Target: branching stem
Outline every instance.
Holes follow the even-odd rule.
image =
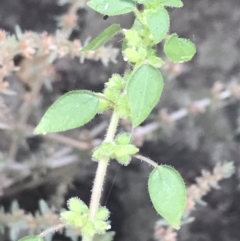
[[[107,167],[109,162],[109,158],[104,160],[99,160],[95,178],[93,186],[91,200],[90,204],[90,208],[89,219],[93,221],[94,221],[97,212],[99,208],[101,196],[103,188],[105,175],[106,175]],[[114,111],[107,131],[105,141],[109,141],[107,142],[113,141],[117,128],[119,120],[119,115],[115,112]],[[88,237],[83,237],[83,241],[90,241],[93,239]]]

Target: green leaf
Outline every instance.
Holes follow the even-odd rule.
[[[109,210],[105,207],[100,207],[97,212],[96,217],[97,220],[107,220],[110,214]]]
[[[111,16],[125,14],[131,12],[136,8],[136,4],[134,1],[128,0],[117,0],[119,1],[113,0],[92,0],[87,3],[87,4],[89,7],[102,14]]]
[[[127,155],[132,155],[136,154],[139,150],[136,146],[131,144],[126,144],[128,145],[116,145],[114,148],[114,154],[116,158],[121,157]]]
[[[154,207],[159,214],[165,219],[175,228],[179,228],[181,218],[185,208],[186,204],[186,191],[184,182],[182,178],[178,172],[173,168],[169,166],[163,165],[156,168],[151,172],[148,183],[148,189],[150,197]]]
[[[160,0],[160,3],[165,6],[172,7],[174,7],[179,8],[183,6],[183,2],[180,0]]]
[[[67,203],[69,210],[71,210],[72,211],[80,214],[80,213],[84,214],[88,213],[89,210],[86,204],[81,200],[77,197],[73,197],[69,199]]]
[[[130,133],[122,132],[124,133],[120,133],[116,136],[115,141],[115,143],[119,145],[125,145],[130,143],[132,136]]]
[[[147,55],[147,51],[146,48],[141,47],[136,49],[134,48],[136,47],[130,47],[132,48],[128,48],[123,51],[124,56],[128,59],[128,61],[132,62],[133,63],[141,62],[145,59]]]
[[[123,155],[125,156],[117,157],[116,159],[119,163],[125,166],[129,165],[131,160],[131,156],[129,155]]]
[[[60,213],[60,214],[62,221],[63,221],[74,226],[79,227],[80,227],[86,223],[87,219],[87,215],[81,215],[77,213],[70,211],[64,211]]]
[[[28,236],[23,238],[22,238],[19,240],[17,241],[44,241],[43,238],[36,236]]]
[[[192,59],[196,52],[196,48],[195,46],[190,40],[182,38],[179,38],[177,34],[172,34],[167,40],[164,46],[164,51],[168,58],[172,61],[176,63],[189,61],[190,60]]]
[[[156,56],[149,56],[147,59],[148,63],[155,68],[159,68],[164,65],[165,62],[160,58]]]
[[[115,103],[119,100],[121,93],[121,91],[117,86],[113,87],[108,87],[106,83],[106,88],[104,90],[104,94],[106,98],[114,102]]]
[[[99,98],[99,100],[98,113],[102,113],[108,109],[110,109],[112,107],[111,102],[104,99]]]
[[[124,77],[122,77],[118,74],[113,74],[106,84],[105,85],[110,88],[115,88],[119,90],[120,90],[125,87],[125,82],[123,78]]]
[[[133,126],[135,127],[142,123],[148,116],[158,101],[161,95],[163,88],[163,79],[161,73],[156,69],[149,65],[142,65],[136,69],[133,73],[129,80],[127,88],[127,93]]]
[[[147,10],[146,13],[146,20],[151,34],[152,34],[154,42],[156,44],[162,41],[165,37],[169,29],[170,25],[170,18],[168,12],[165,8],[158,8],[156,9]]]
[[[105,221],[100,220],[96,220],[94,223],[96,231],[99,233],[103,233],[107,230],[108,226],[108,223]]]
[[[130,46],[134,46],[135,47],[140,45],[141,43],[141,37],[139,36],[139,32],[137,30],[133,29],[128,29],[130,30],[126,30],[125,33],[125,39],[127,40],[127,44]]]
[[[95,50],[107,43],[110,39],[121,31],[121,29],[120,25],[116,24],[113,24],[107,28],[102,32],[95,38],[83,48],[79,51],[82,52],[83,52],[91,50]]]
[[[35,130],[35,134],[44,134],[50,132],[58,132],[76,128],[82,126],[91,120],[96,114],[98,110],[98,104],[99,100],[92,92],[83,90],[84,91],[75,90],[70,92],[69,92],[62,96],[52,104],[46,112],[38,125]]]
[[[60,218],[61,216],[62,221],[69,223],[67,224],[75,225],[75,222],[76,218],[81,217],[80,215],[75,213],[71,211],[64,211],[60,213]]]
[[[93,157],[93,159],[97,161],[102,160],[108,160],[109,158],[112,154],[114,150],[113,149],[115,145],[115,143],[111,142],[103,142],[102,144],[94,149],[92,157]]]
[[[82,231],[83,235],[89,237],[93,237],[96,231],[94,224],[92,221],[88,220],[82,228]]]

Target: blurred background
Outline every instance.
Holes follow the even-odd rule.
[[[147,182],[151,167],[134,159],[128,167],[120,166],[114,159],[109,166],[102,202],[110,209],[112,230],[116,232],[114,240],[149,241],[155,240],[174,241],[236,241],[240,239],[240,171],[239,167],[240,153],[240,102],[240,0],[183,0],[185,6],[180,9],[169,9],[171,20],[171,31],[194,42],[197,47],[197,53],[193,60],[185,64],[173,64],[166,59],[166,64],[161,70],[165,80],[165,88],[160,101],[150,116],[134,133],[134,143],[140,147],[141,154],[149,157],[160,164],[167,164],[175,167],[182,175],[188,188],[188,204],[181,230],[177,232],[166,226],[154,210],[148,196]],[[80,54],[78,50],[105,28],[113,23],[120,23],[123,28],[130,28],[134,18],[131,14],[106,19],[86,6],[86,0],[0,0],[0,174],[0,239],[4,241],[14,241],[23,236],[34,232],[38,233],[45,228],[59,223],[58,213],[65,207],[68,198],[77,196],[88,204],[97,163],[91,161],[91,149],[98,145],[104,137],[110,114],[100,115],[84,127],[62,133],[37,136],[33,134],[33,130],[48,107],[61,95],[71,90],[80,89],[87,89],[99,92],[103,90],[104,84],[113,73],[123,74],[129,65],[122,60],[121,53],[122,36],[118,35],[110,43],[96,51]],[[47,237],[47,240],[79,240],[77,231],[71,230],[65,233]],[[130,130],[129,122],[122,121],[119,130]],[[159,56],[165,57],[159,44]],[[100,240],[112,240],[108,237]]]

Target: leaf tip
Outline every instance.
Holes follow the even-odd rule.
[[[181,219],[177,220],[174,221],[176,222],[171,222],[170,224],[174,229],[179,230],[180,228]]]

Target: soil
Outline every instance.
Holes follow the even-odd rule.
[[[179,232],[179,241],[240,241],[240,209],[239,140],[239,136],[235,134],[238,127],[239,109],[239,101],[231,101],[222,108],[211,109],[197,117],[190,116],[176,123],[174,130],[158,130],[141,148],[141,153],[158,162],[174,166],[182,175],[187,185],[194,183],[196,177],[200,175],[202,169],[212,170],[218,162],[233,161],[236,167],[236,172],[231,178],[221,182],[221,189],[210,192],[204,199],[206,206],[199,205],[193,215],[196,220],[182,228]],[[173,80],[166,77],[166,91],[158,108],[168,108],[170,112],[187,105],[193,101],[210,96],[213,83],[219,81],[227,85],[233,80],[240,80],[240,0],[184,0],[185,7],[181,9],[171,9],[171,31],[176,32],[182,37],[188,38],[196,43],[198,50],[197,55],[190,63],[186,64],[186,71],[179,75]],[[147,179],[152,168],[135,160],[127,167],[123,167],[114,162],[110,165],[106,183],[103,201],[111,211],[112,229],[116,232],[115,241],[148,241],[153,240],[154,224],[160,218],[155,212],[149,200],[147,189]],[[120,57],[118,63],[104,67],[101,62],[86,61],[81,65],[77,59],[66,58],[56,61],[55,66],[61,79],[54,84],[53,92],[42,90],[44,97],[44,103],[39,111],[40,114],[51,104],[55,97],[74,89],[90,89],[94,91],[101,91],[104,86],[104,81],[115,72],[122,74],[127,66]],[[56,28],[56,17],[64,13],[68,7],[57,5],[57,1],[39,0],[1,0],[0,17],[0,27],[10,32],[14,32],[14,28],[17,24],[24,30],[32,30],[38,32],[46,31],[53,33]],[[134,16],[110,17],[105,21],[100,15],[88,9],[79,11],[79,29],[75,30],[71,37],[80,39],[84,41],[88,36],[95,36],[104,28],[114,22],[119,22],[126,28],[131,26]],[[56,181],[50,184],[20,192],[0,201],[3,205],[8,206],[9,202],[16,199],[24,210],[34,212],[37,208],[37,203],[41,198],[50,201],[53,193],[56,189]],[[89,201],[96,163],[89,163],[87,154],[82,167],[80,164],[73,185],[65,194],[64,199],[77,195],[87,202]],[[35,155],[44,144],[44,138],[28,138],[29,150],[19,151],[18,156],[20,160]],[[4,137],[0,141],[0,145],[5,151],[8,145]],[[96,121],[87,126],[90,128],[100,122],[102,117],[98,117]],[[8,104],[13,108],[18,108],[14,100]],[[69,239],[56,236],[54,240],[67,240]],[[113,44],[119,47],[119,39]],[[5,241],[10,240],[5,236]]]

